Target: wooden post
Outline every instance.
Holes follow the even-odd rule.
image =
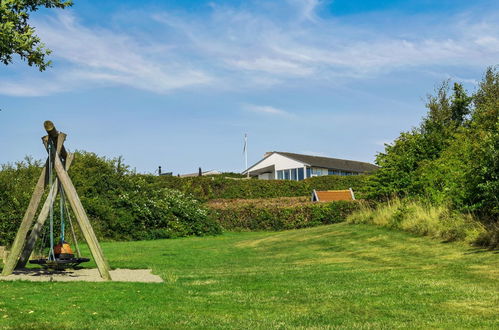
[[[56,178],[38,216],[37,220],[32,230],[17,264],[16,268],[21,268],[25,267],[27,263],[34,248],[35,244],[39,237],[44,224],[49,214],[50,208],[52,201],[56,198],[58,191],[58,179]],[[74,157],[73,153],[68,153],[67,156],[65,168],[68,170],[71,164]]]
[[[44,192],[45,180],[45,175],[47,171],[48,159],[39,178],[29,204],[22,221],[12,246],[11,251],[5,262],[2,273],[3,277],[12,274],[22,250],[28,232],[33,222],[33,220]]]
[[[2,262],[3,263],[4,263],[6,258],[5,259],[6,255],[5,257],[6,251],[5,246],[0,246],[0,259]]]
[[[58,154],[56,152],[55,162],[54,162],[56,174],[60,181],[66,194],[66,197],[70,204],[83,234],[99,270],[101,277],[105,280],[111,280],[108,263],[104,256],[97,239],[76,191],[70,178],[63,166]]]

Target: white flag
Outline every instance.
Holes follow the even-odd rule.
[[[243,153],[246,152],[247,144],[247,135],[245,132],[244,138],[244,142]]]

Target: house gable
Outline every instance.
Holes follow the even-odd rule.
[[[273,167],[273,171],[302,167],[309,165],[299,161],[274,152],[269,155],[254,165],[248,168],[243,174],[247,173],[247,171],[251,172],[261,170],[266,168]]]

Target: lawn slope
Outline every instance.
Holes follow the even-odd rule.
[[[113,268],[151,268],[166,281],[160,284],[126,283],[54,283],[0,282],[0,328],[46,327],[105,328],[173,327],[223,328],[316,327],[388,327],[499,328],[499,254],[475,250],[460,244],[446,243],[367,225],[351,225],[343,223],[333,225],[274,233],[231,233],[213,237],[103,244],[103,248]]]

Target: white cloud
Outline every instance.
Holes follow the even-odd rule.
[[[36,22],[37,31],[49,48],[53,49],[54,68],[49,69],[51,73],[36,79],[28,75],[0,78],[0,94],[31,96],[48,94],[80,88],[90,88],[108,86],[125,86],[157,93],[166,93],[179,89],[204,87],[233,90],[253,88],[267,88],[295,81],[304,84],[315,82],[338,83],[345,80],[359,80],[403,69],[414,69],[441,72],[438,67],[483,68],[497,63],[499,56],[499,13],[490,12],[479,19],[471,13],[442,18],[436,24],[433,16],[415,16],[381,26],[358,25],[336,18],[320,18],[320,11],[324,6],[320,0],[288,0],[277,7],[255,1],[252,6],[236,7],[213,5],[209,13],[193,14],[185,12],[135,13],[135,19],[145,24],[155,24],[154,29],[141,29],[141,25],[131,27],[127,20],[121,29],[85,26],[70,12],[66,11],[55,17],[47,17]]]
[[[36,24],[38,34],[53,52],[54,66],[48,70],[50,79],[40,85],[41,77],[35,81],[29,78],[19,78],[14,81],[0,80],[0,93],[9,95],[38,96],[84,87],[96,87],[121,85],[158,93],[164,93],[177,89],[192,86],[204,85],[212,81],[212,77],[203,70],[195,67],[185,62],[178,62],[166,45],[148,44],[141,44],[134,36],[114,32],[104,29],[90,29],[80,24],[72,14],[66,12]]]
[[[299,12],[300,19],[312,21],[314,22],[318,20],[318,15],[317,17],[316,11],[321,4],[321,1],[317,0],[288,0],[288,2],[292,5],[296,6]]]
[[[447,18],[439,25],[425,26],[425,18],[421,18],[418,26],[412,31],[410,27],[412,22],[400,22],[401,26],[374,27],[364,30],[337,20],[312,20],[306,24],[292,19],[286,20],[277,20],[270,14],[216,7],[211,19],[200,21],[190,21],[182,20],[167,14],[154,16],[157,20],[173,28],[187,38],[193,48],[204,56],[215,59],[226,68],[235,72],[251,72],[259,77],[265,75],[289,79],[310,79],[329,80],[341,77],[359,78],[370,77],[402,68],[409,68],[431,66],[470,66],[483,67],[494,63],[499,57],[499,45],[495,43],[499,37],[499,25],[495,19],[497,15],[491,15],[477,23],[473,20],[459,16]],[[301,14],[308,16],[316,12],[319,2],[311,0],[307,1],[290,0]]]
[[[248,104],[243,106],[245,109],[252,112],[257,113],[268,115],[272,115],[283,116],[292,117],[295,115],[291,113],[281,109],[276,108],[272,106],[264,105],[254,105]]]
[[[42,83],[38,86],[32,82],[29,84],[22,82],[18,82],[0,81],[0,94],[12,96],[23,97],[30,97],[41,96],[58,92],[64,91],[63,86],[54,85],[54,84],[49,85],[49,84]]]

